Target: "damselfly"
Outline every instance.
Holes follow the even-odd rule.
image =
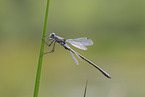
[[[45,40],[45,43],[48,47],[52,45],[53,43],[53,47],[51,51],[49,52],[45,52],[44,54],[50,53],[54,52],[55,44],[56,43],[60,44],[61,45],[67,50],[69,51],[73,58],[77,65],[78,64],[79,64],[77,60],[73,54],[73,53],[81,59],[85,60],[87,62],[96,68],[104,75],[108,78],[111,78],[109,74],[108,74],[98,66],[86,58],[75,51],[71,48],[69,46],[67,43],[69,43],[74,46],[78,48],[83,50],[87,50],[86,46],[88,46],[93,45],[93,41],[90,39],[85,37],[85,38],[68,39],[67,40],[61,37],[55,35],[55,33],[51,33],[49,37],[50,38],[46,37],[48,41],[49,40],[53,40],[48,44]]]

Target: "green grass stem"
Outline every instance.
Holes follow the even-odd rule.
[[[44,48],[45,42],[42,40],[45,40],[46,31],[47,27],[48,14],[49,6],[49,0],[47,0],[46,8],[45,17],[43,31],[43,33],[41,41],[41,46],[40,51],[38,64],[36,78],[35,82],[34,93],[33,97],[38,97],[39,88],[41,73],[42,64],[43,58]]]
[[[85,88],[84,93],[84,97],[86,97],[87,87],[88,81],[87,79]]]

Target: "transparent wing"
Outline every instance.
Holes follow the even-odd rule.
[[[80,56],[78,55],[78,53],[76,53],[75,51],[69,47],[69,45],[65,44],[65,47],[68,48],[69,51],[70,53],[77,65],[79,65],[78,61],[74,55],[75,54],[81,60]],[[73,53],[75,53],[73,54]]]
[[[93,45],[93,41],[90,39],[86,37],[82,38],[78,38],[74,39],[67,39],[66,42],[68,42],[72,44],[72,43],[75,44],[86,46],[88,46]]]
[[[79,65],[78,61],[74,55],[71,51],[69,51],[70,53],[77,65]]]
[[[87,50],[88,49],[84,46],[88,46],[93,45],[93,41],[90,39],[86,37],[82,38],[78,38],[74,39],[67,39],[66,42],[67,42],[78,48],[83,50]]]

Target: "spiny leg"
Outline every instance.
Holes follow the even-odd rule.
[[[53,39],[49,39],[48,36],[45,36],[47,40],[51,40]]]
[[[53,39],[49,44],[43,39],[42,39],[48,47],[52,45],[51,44],[55,41]]]
[[[43,53],[46,54],[54,52],[55,46],[56,41],[52,40],[54,41],[52,50],[49,52],[48,52]],[[52,43],[51,42],[51,44],[52,44]]]
[[[47,38],[46,39],[50,41],[51,40],[53,39],[49,39],[48,36],[49,35],[44,35],[42,36]]]
[[[55,41],[53,39],[48,46],[48,47],[52,45],[51,44]]]

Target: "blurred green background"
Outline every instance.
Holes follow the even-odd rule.
[[[84,61],[79,61],[79,66],[76,65],[69,52],[59,45],[57,45],[54,53],[45,55],[43,61],[41,81],[39,95],[39,97],[83,97],[86,80],[88,80],[88,84],[87,97],[144,97],[145,93],[145,82],[144,84],[145,78],[145,1],[143,0],[96,0],[50,0],[50,5],[48,23],[47,36],[52,32],[67,39],[72,38],[85,37],[89,37],[94,41],[94,45],[89,47],[87,51],[82,51],[76,48],[72,47],[72,48],[97,64],[107,72],[111,75],[112,79],[108,79],[105,77],[97,70]],[[1,0],[0,3],[0,97],[33,97],[33,92],[34,86],[37,67],[39,54],[41,37],[43,29],[43,25],[45,9],[46,0]],[[45,51],[51,50],[51,48],[45,47]]]

